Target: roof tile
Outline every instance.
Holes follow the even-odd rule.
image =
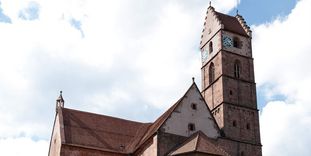
[[[218,147],[216,143],[216,140],[210,138],[206,136],[203,132],[199,131],[196,133],[195,133],[191,136],[182,144],[170,153],[169,156],[179,155],[182,154],[194,152],[198,152],[203,153],[216,155],[223,156],[229,156],[229,154],[225,152],[222,148]]]
[[[65,141],[69,144],[74,144],[86,146],[99,148],[105,150],[110,150],[123,153],[127,153],[133,151],[135,146],[142,137],[142,136],[147,130],[151,123],[143,123],[126,120],[103,115],[101,115],[85,112],[70,109],[66,108],[62,108],[64,123]]]
[[[221,22],[224,26],[224,30],[226,30],[237,33],[244,36],[248,36],[248,35],[236,17],[231,16],[217,12],[215,12],[217,16]]]

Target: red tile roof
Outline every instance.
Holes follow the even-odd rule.
[[[201,131],[197,131],[199,132],[195,133],[191,136],[182,144],[170,153],[169,156],[179,155],[182,154],[194,152],[197,152],[209,154],[223,156],[229,156],[229,154],[227,153],[221,148],[216,145],[216,140],[209,138],[202,132]]]
[[[175,109],[180,101],[179,99],[178,102],[177,102],[172,106],[163,114],[150,126],[148,130],[144,135],[140,141],[138,145],[139,146],[141,145],[157,132],[158,130],[166,120],[172,113]]]
[[[133,151],[135,146],[145,133],[151,124],[152,123],[143,123],[126,120],[103,115],[101,115],[85,112],[65,108],[61,108],[64,122],[65,143],[69,144],[78,145],[102,149],[102,150],[113,151],[120,153],[128,153]]]
[[[86,112],[65,108],[60,108],[60,114],[62,114],[61,121],[63,123],[64,137],[64,143],[67,144],[99,149],[106,151],[121,153],[132,153],[139,149],[143,144],[155,134],[163,124],[169,117],[185,96],[192,87],[198,88],[194,82],[187,91],[182,98],[181,98],[163,114],[153,123],[143,123],[102,115]]]
[[[248,36],[248,35],[236,17],[231,16],[217,12],[215,11],[216,14],[221,23],[224,25],[224,30],[228,30],[228,31],[237,33],[244,36]]]

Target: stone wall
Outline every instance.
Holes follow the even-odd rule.
[[[59,115],[57,114],[55,118],[54,125],[52,133],[53,133],[50,141],[49,156],[58,156],[60,155],[61,143],[60,130],[59,119]]]
[[[222,148],[228,153],[233,156],[242,156],[240,155],[249,156],[262,156],[261,145],[257,145],[240,142],[230,140],[221,138],[216,142],[218,142],[218,146]]]
[[[215,122],[212,117],[212,115],[205,103],[202,97],[200,92],[194,84],[187,92],[178,104],[175,109],[166,120],[161,127],[161,131],[164,132],[187,137],[195,133],[200,130],[205,133],[208,137],[215,138],[219,137],[219,131]],[[192,130],[189,128],[189,124],[194,126]],[[195,109],[191,106],[195,104]]]
[[[145,145],[145,148],[140,152],[138,153],[140,154],[135,154],[133,155],[142,156],[157,156],[158,148],[158,135],[155,135],[154,137],[147,141],[147,145]]]
[[[182,143],[188,138],[186,137],[162,132],[158,132],[158,154],[157,156],[164,156],[168,154],[171,150],[177,146],[178,146]],[[155,156],[157,155],[153,155]]]
[[[255,144],[260,144],[259,122],[258,112],[257,110],[253,110],[241,107],[237,107],[233,105],[224,105],[225,110],[224,119],[224,130],[226,137],[236,140],[247,142]]]
[[[239,40],[240,47],[238,48],[233,46],[229,47],[222,47],[224,51],[225,50],[228,51],[241,55],[249,57],[252,57],[251,44],[251,38],[239,35],[238,34],[226,31],[223,30],[222,32],[222,36],[227,36],[233,39],[236,38],[240,39]]]

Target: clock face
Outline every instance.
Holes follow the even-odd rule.
[[[209,49],[205,48],[202,53],[202,61],[203,63],[206,62],[206,61],[208,57],[208,50]]]
[[[227,48],[229,47],[233,47],[233,41],[231,37],[227,36],[224,35],[223,38],[223,46]]]

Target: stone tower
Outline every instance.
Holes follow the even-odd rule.
[[[256,86],[254,78],[254,71],[252,54],[251,31],[244,20],[243,17],[237,14],[235,17],[216,12],[214,8],[210,6],[207,11],[203,32],[201,38],[200,48],[202,56],[202,94],[213,114],[221,130],[222,136],[218,144],[232,155],[251,156],[256,156],[261,155],[261,146],[259,126],[259,118],[256,99]]]

